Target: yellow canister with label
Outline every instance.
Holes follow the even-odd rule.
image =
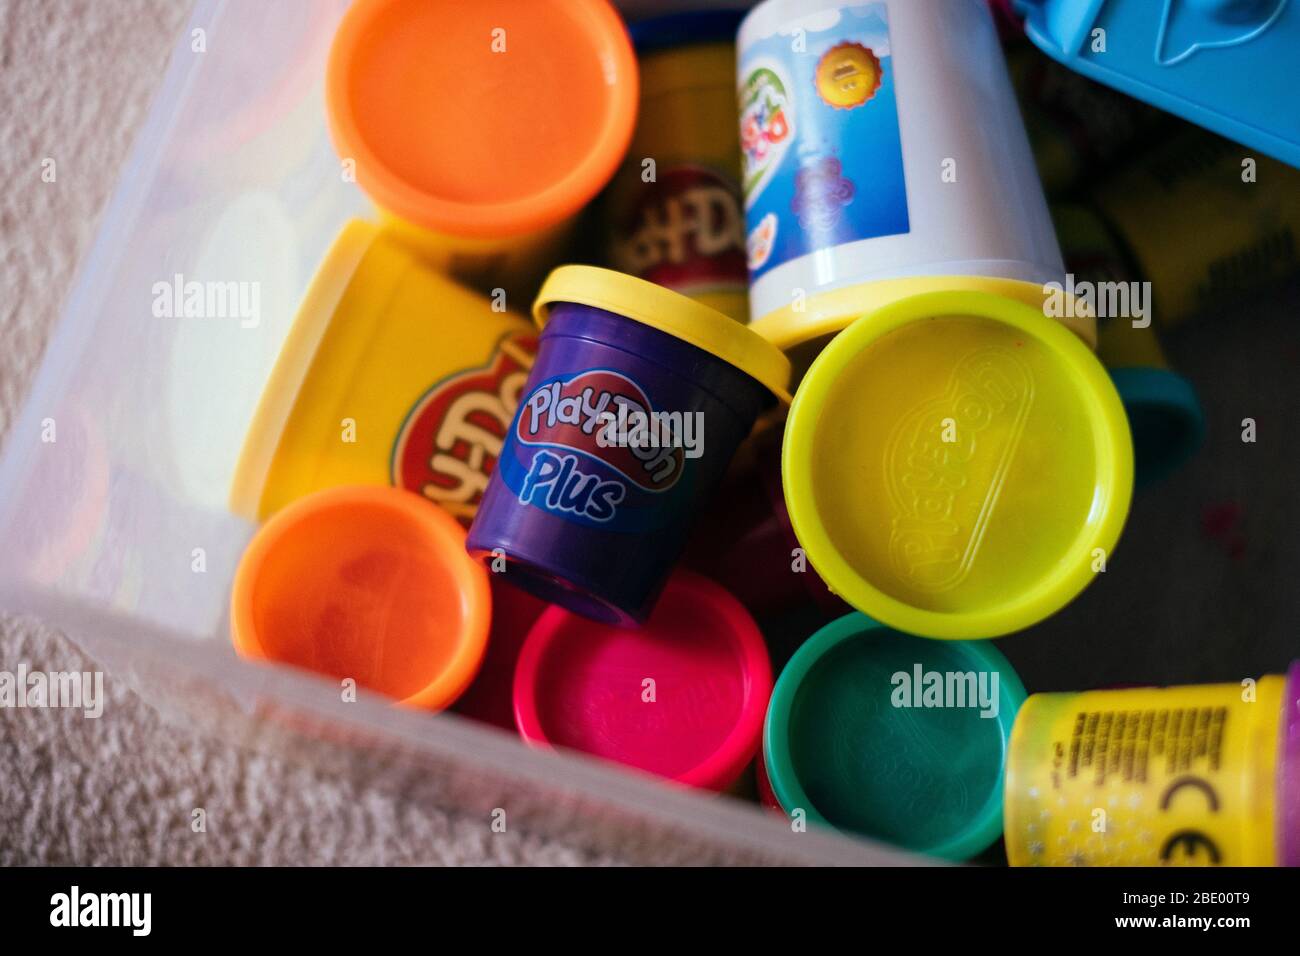
[[[260,402],[235,475],[231,495],[232,510],[258,521],[314,490],[348,484],[392,484],[420,493],[468,524],[489,477],[536,352],[536,330],[524,318],[428,269],[373,224],[353,220],[342,229],[313,279]]]
[[[1295,812],[1285,810],[1295,800],[1296,676],[1300,670],[1293,666],[1290,679],[1277,674],[1241,683],[1158,688],[1136,688],[1032,695],[1018,713],[1009,744],[1004,810],[1006,850],[1011,865],[1148,866],[1267,866],[1289,861],[1296,849]]]
[[[639,57],[641,96],[637,127],[630,148],[605,197],[604,214],[607,253],[611,267],[687,295],[742,322],[748,322],[748,283],[743,202],[740,183],[740,144],[736,119],[734,38],[743,11],[696,11],[665,16],[633,24],[629,29]]]

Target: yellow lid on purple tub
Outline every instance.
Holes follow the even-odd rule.
[[[584,265],[567,265],[556,269],[548,276],[534,304],[534,317],[539,325],[545,325],[550,306],[558,302],[571,302],[615,313],[669,334],[728,362],[771,390],[781,401],[789,403],[790,362],[781,351],[761,336],[717,310],[659,285],[616,271]]]

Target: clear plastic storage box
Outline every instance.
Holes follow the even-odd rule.
[[[74,285],[23,413],[7,436],[0,471],[0,608],[35,616],[62,629],[118,679],[127,680],[164,713],[183,715],[228,740],[285,753],[412,799],[483,815],[506,807],[512,823],[641,862],[752,862],[905,863],[922,861],[863,841],[818,830],[796,833],[779,816],[739,800],[679,791],[642,775],[577,755],[538,753],[501,731],[456,716],[400,711],[375,696],[344,704],[334,682],[237,658],[228,637],[227,598],[238,557],[255,528],[226,507],[230,482],[250,419],[313,270],[346,219],[371,213],[368,200],[344,175],[327,133],[323,97],[325,58],[345,1],[201,0],[173,52],[168,70]],[[630,17],[689,7],[689,2],[629,1],[621,4]],[[227,288],[186,309],[185,282],[193,280]]]

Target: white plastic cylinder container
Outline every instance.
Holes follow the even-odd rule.
[[[738,33],[738,77],[752,324],[783,348],[791,348],[843,325],[882,301],[938,287],[972,286],[1040,302],[1043,283],[1062,281],[1065,269],[986,0],[767,0],[749,13]],[[1087,322],[1075,329],[1091,340]]]

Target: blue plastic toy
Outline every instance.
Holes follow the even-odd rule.
[[[1017,0],[1029,38],[1044,52],[1079,73],[1300,168],[1300,106],[1295,97],[1300,74],[1300,0]]]

